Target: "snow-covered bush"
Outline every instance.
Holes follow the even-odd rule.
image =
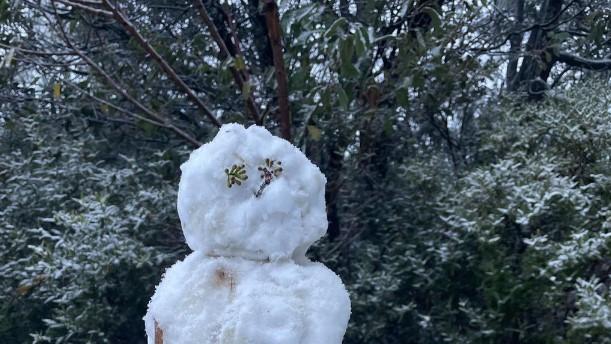
[[[347,284],[352,293],[353,313],[349,335],[380,343],[479,342],[570,342],[579,343],[604,341],[608,316],[609,257],[611,253],[611,182],[611,95],[605,82],[592,82],[578,85],[563,93],[558,92],[541,103],[525,104],[509,99],[477,120],[479,143],[469,154],[474,162],[455,177],[438,173],[448,170],[447,162],[425,151],[406,159],[404,164],[391,170],[385,182],[376,185],[374,190],[386,196],[367,200],[367,207],[373,207],[368,218],[373,221],[345,250],[342,258],[350,260]],[[359,194],[351,194],[356,205],[360,201]],[[361,196],[375,194],[370,190],[362,190]]]
[[[142,327],[140,319],[145,310],[148,296],[165,265],[175,258],[175,253],[159,249],[161,242],[176,241],[180,236],[178,220],[175,215],[176,179],[175,171],[181,157],[171,150],[125,148],[120,136],[131,134],[118,128],[106,128],[85,123],[75,116],[50,113],[45,109],[43,113],[20,111],[21,116],[7,117],[0,139],[0,294],[0,343],[42,342],[61,343],[107,342],[118,343],[141,336]],[[101,136],[108,136],[109,140],[101,140]]]
[[[575,287],[577,301],[576,299],[577,312],[568,318],[568,322],[571,326],[571,330],[575,333],[577,338],[583,338],[587,340],[598,339],[605,343],[611,342],[611,340],[608,335],[611,331],[611,294],[609,290],[609,286],[600,282],[598,278],[594,277],[589,280],[578,279]]]
[[[539,103],[506,100],[473,119],[473,134],[461,151],[467,163],[457,166],[439,148],[399,131],[380,131],[386,144],[375,156],[360,156],[355,146],[342,157],[337,206],[342,234],[333,241],[324,239],[315,246],[311,255],[339,273],[350,293],[353,311],[344,343],[460,343],[519,342],[588,343],[605,341],[608,329],[610,232],[611,226],[611,96],[608,83],[592,82],[574,86]],[[38,342],[132,342],[143,339],[141,317],[163,268],[186,248],[175,209],[178,164],[186,159],[186,152],[161,135],[141,136],[120,126],[83,124],[80,116],[23,108],[13,117],[3,117],[0,154],[0,338],[11,343],[32,342],[32,335]],[[320,140],[345,140],[344,122],[328,123]]]

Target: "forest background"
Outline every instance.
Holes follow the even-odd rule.
[[[611,343],[611,3],[607,0],[341,0],[337,1],[259,0],[0,0],[0,343],[145,343],[142,316],[163,270],[187,253],[175,207],[180,165],[191,150],[212,139],[221,123],[261,124],[301,149],[327,176],[328,235],[309,252],[310,258],[323,262],[339,274],[350,292],[353,311],[344,343]]]

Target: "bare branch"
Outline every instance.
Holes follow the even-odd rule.
[[[14,49],[18,52],[25,54],[43,56],[51,56],[74,55],[78,55],[73,51],[40,51],[25,49],[0,43],[0,47],[2,48],[9,49]]]
[[[263,0],[264,5],[263,12],[265,18],[268,31],[268,35],[272,49],[275,72],[278,89],[277,90],[279,108],[278,115],[278,119],[280,124],[281,136],[285,139],[291,141],[291,118],[288,97],[288,79],[285,68],[283,54],[283,49],[281,33],[281,28],[277,3],[273,0]]]
[[[103,76],[106,81],[126,99],[133,104],[140,110],[163,124],[163,126],[173,131],[185,139],[196,147],[198,147],[203,144],[183,130],[177,127],[162,116],[147,107],[130,95],[125,88],[120,85],[107,73],[98,65],[86,55],[77,50],[80,54],[78,55],[99,74]],[[136,118],[146,120],[146,119],[141,116],[137,116],[129,111],[128,114]],[[111,106],[109,103],[99,100],[95,99],[110,106]],[[87,95],[93,98],[88,92]],[[112,106],[114,109],[118,107]],[[121,110],[118,111],[127,112],[123,110]],[[152,123],[148,119],[147,122]]]
[[[53,2],[58,2],[65,5],[71,6],[75,8],[81,9],[96,15],[111,16],[113,15],[113,13],[105,10],[99,9],[83,4],[84,3],[86,3],[91,4],[93,3],[89,2],[80,1],[81,3],[65,0],[53,0]],[[96,4],[100,4],[101,6],[101,3],[94,3]]]
[[[77,48],[75,46],[69,38],[63,27],[63,23],[58,14],[54,3],[52,3],[58,23],[59,31],[66,45],[71,49],[92,68],[106,80],[108,84],[116,90],[126,99],[133,104],[140,110],[176,133],[180,136],[184,138],[189,142],[197,147],[201,146],[201,143],[183,130],[171,123],[164,117],[145,106],[140,102],[128,93],[126,89],[120,85],[93,60]],[[139,118],[142,119],[142,115],[135,118]]]
[[[140,33],[123,13],[107,0],[102,0],[105,6],[111,10],[115,19],[126,29],[127,33],[131,35],[142,48],[148,53],[164,72],[187,96],[204,114],[215,126],[220,127],[221,124],[211,111],[195,93],[192,88],[187,85],[177,74],[173,68],[169,64],[150,44]]]
[[[201,18],[206,25],[211,35],[218,46],[222,57],[225,58],[232,56],[229,50],[221,36],[216,26],[209,15],[202,0],[194,0],[195,5]],[[245,86],[248,81],[248,75],[241,72],[234,67],[230,67],[233,76],[235,81],[243,95],[246,95],[246,104],[249,112],[256,124],[261,124],[261,117],[257,106],[253,98],[252,94]],[[242,58],[241,54],[237,54]],[[244,93],[248,91],[248,95]]]
[[[85,95],[89,97],[97,102],[105,105],[118,111],[126,114],[132,117],[157,126],[168,128],[168,126],[164,123],[155,121],[143,116],[139,115],[128,110],[118,106],[98,97],[87,91],[79,87],[75,84],[68,80],[62,80],[62,82],[67,84],[68,86]]]
[[[566,52],[560,51],[557,56],[558,61],[574,67],[584,68],[586,69],[600,71],[607,70],[611,70],[611,59],[607,58],[603,59],[591,59],[585,58]]]
[[[180,136],[185,139],[196,148],[202,145],[202,143],[181,129],[173,125],[166,122],[158,122],[132,112],[93,95],[85,90],[84,90],[73,83],[67,80],[63,80],[64,83],[76,90],[98,102],[105,105],[118,111],[126,114],[134,118],[151,124],[159,127],[169,129],[173,131]]]

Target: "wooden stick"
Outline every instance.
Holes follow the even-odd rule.
[[[154,321],[155,325],[155,332],[154,337],[155,335],[154,342],[156,344],[163,344],[163,332],[161,328],[158,325],[158,324],[156,320]]]

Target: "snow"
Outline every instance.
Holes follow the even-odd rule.
[[[248,128],[235,124],[228,124],[221,127],[216,137],[209,143],[192,152],[188,161],[181,166],[182,175],[179,187],[177,206],[186,242],[195,251],[168,269],[151,300],[144,321],[149,344],[156,343],[156,334],[163,337],[163,344],[238,344],[341,344],[350,315],[350,298],[339,277],[322,264],[309,261],[304,255],[310,245],[325,234],[327,226],[324,195],[326,177],[299,150],[286,141],[273,136],[264,128],[253,126]]]
[[[149,305],[149,311],[145,317],[146,327],[149,343],[153,344],[155,320],[163,331],[164,343],[201,344],[234,343],[267,344],[340,344],[348,322],[350,301],[339,277],[320,263],[296,264],[289,260],[274,262],[261,262],[242,258],[210,257],[200,252],[195,252],[168,269]]]
[[[283,139],[273,136],[266,129],[256,126],[246,128],[237,124],[225,124],[214,139],[193,152],[188,161],[181,166],[182,173],[178,196],[178,210],[187,244],[194,250],[201,250],[210,255],[221,256],[236,256],[257,259],[277,259],[294,256],[300,260],[309,246],[325,234],[327,225],[324,196],[325,176],[298,149]],[[266,159],[274,160],[275,166],[283,168],[263,190],[257,198],[257,194],[263,182],[259,168],[266,166]],[[228,187],[226,169],[230,170],[234,166],[243,166],[247,179]]]

